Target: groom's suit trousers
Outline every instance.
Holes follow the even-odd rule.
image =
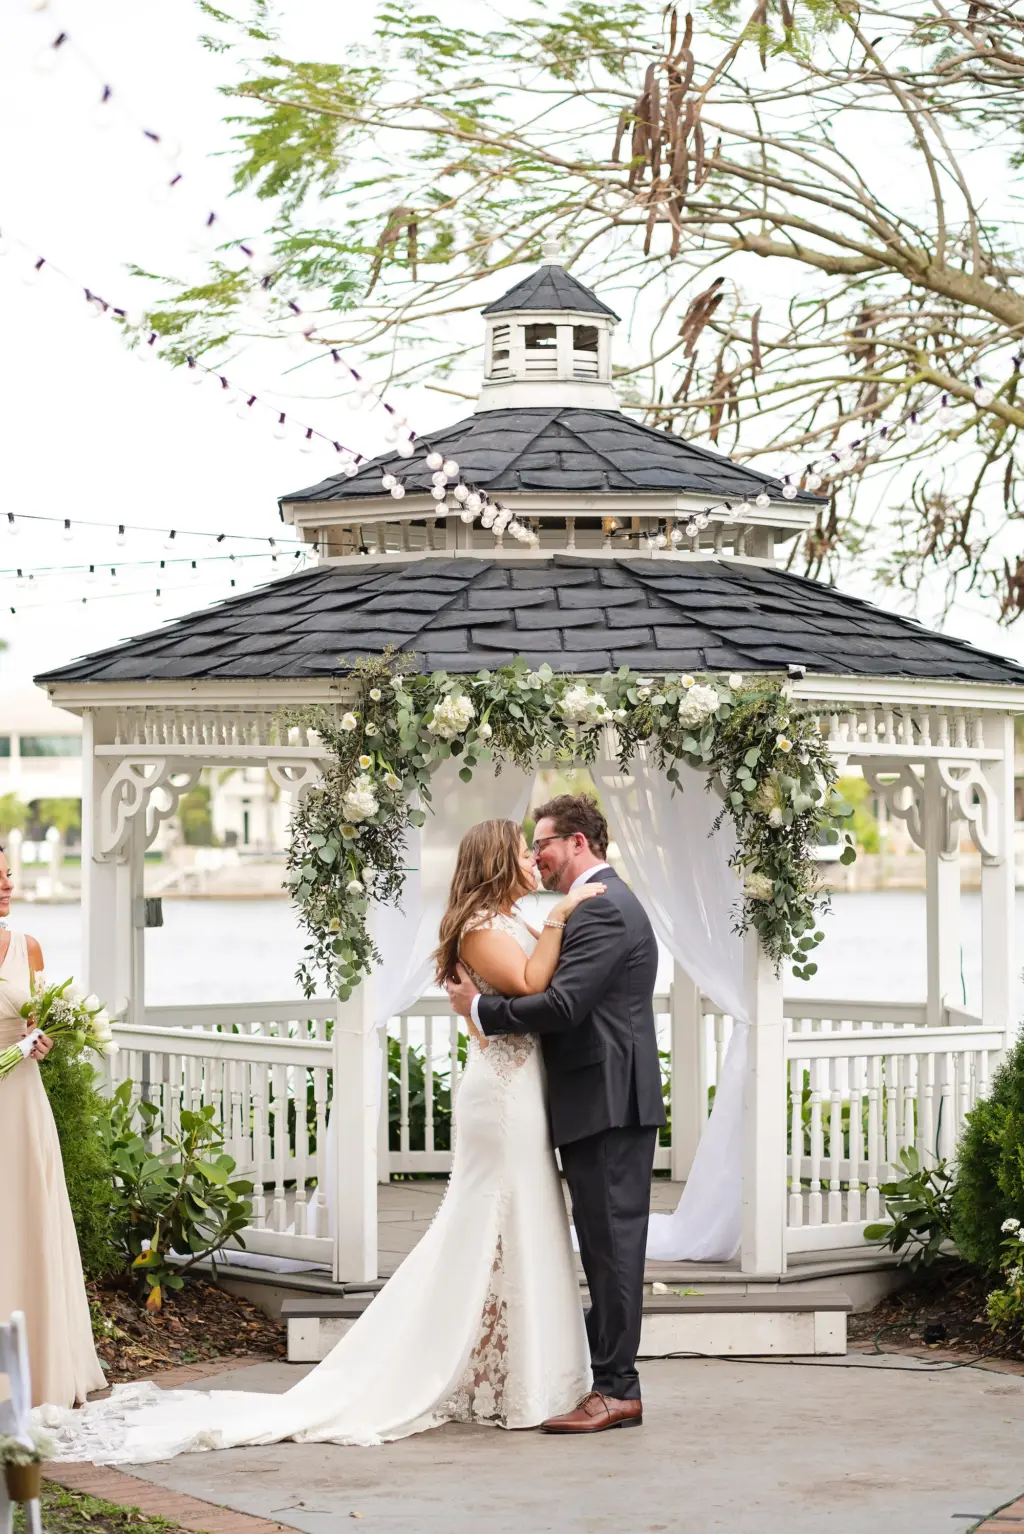
[[[562,1165],[571,1196],[574,1222],[592,1303],[586,1318],[595,1390],[617,1399],[639,1399],[641,1392],[636,1363],[642,1321],[643,1281],[652,1171],[658,1128],[650,1126],[611,1128],[559,1147]]]

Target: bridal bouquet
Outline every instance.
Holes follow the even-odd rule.
[[[88,995],[69,978],[64,983],[41,984],[33,973],[31,980],[32,994],[20,1009],[20,1015],[34,1024],[34,1029],[23,1039],[0,1052],[0,1081],[28,1055],[39,1032],[44,1032],[54,1040],[65,1039],[75,1053],[89,1047],[102,1056],[112,1056],[119,1048],[113,1037],[109,1015],[96,995]]]

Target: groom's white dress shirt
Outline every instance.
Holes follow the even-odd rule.
[[[579,886],[587,882],[596,874],[605,869],[611,870],[611,865],[606,862],[602,862],[591,866],[574,879],[566,893],[570,893]],[[479,1030],[479,994],[473,998],[471,1005],[471,1017],[474,1024]]]

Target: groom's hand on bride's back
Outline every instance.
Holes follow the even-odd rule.
[[[456,966],[456,978],[448,980],[445,985],[453,1010],[457,1015],[467,1018],[471,1017],[471,1009],[474,998],[480,994],[478,987],[469,979],[465,977],[461,968]]]

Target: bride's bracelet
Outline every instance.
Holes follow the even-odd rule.
[[[560,930],[564,930],[566,926],[566,922],[553,919],[546,919],[543,924],[546,929],[548,927]]]

